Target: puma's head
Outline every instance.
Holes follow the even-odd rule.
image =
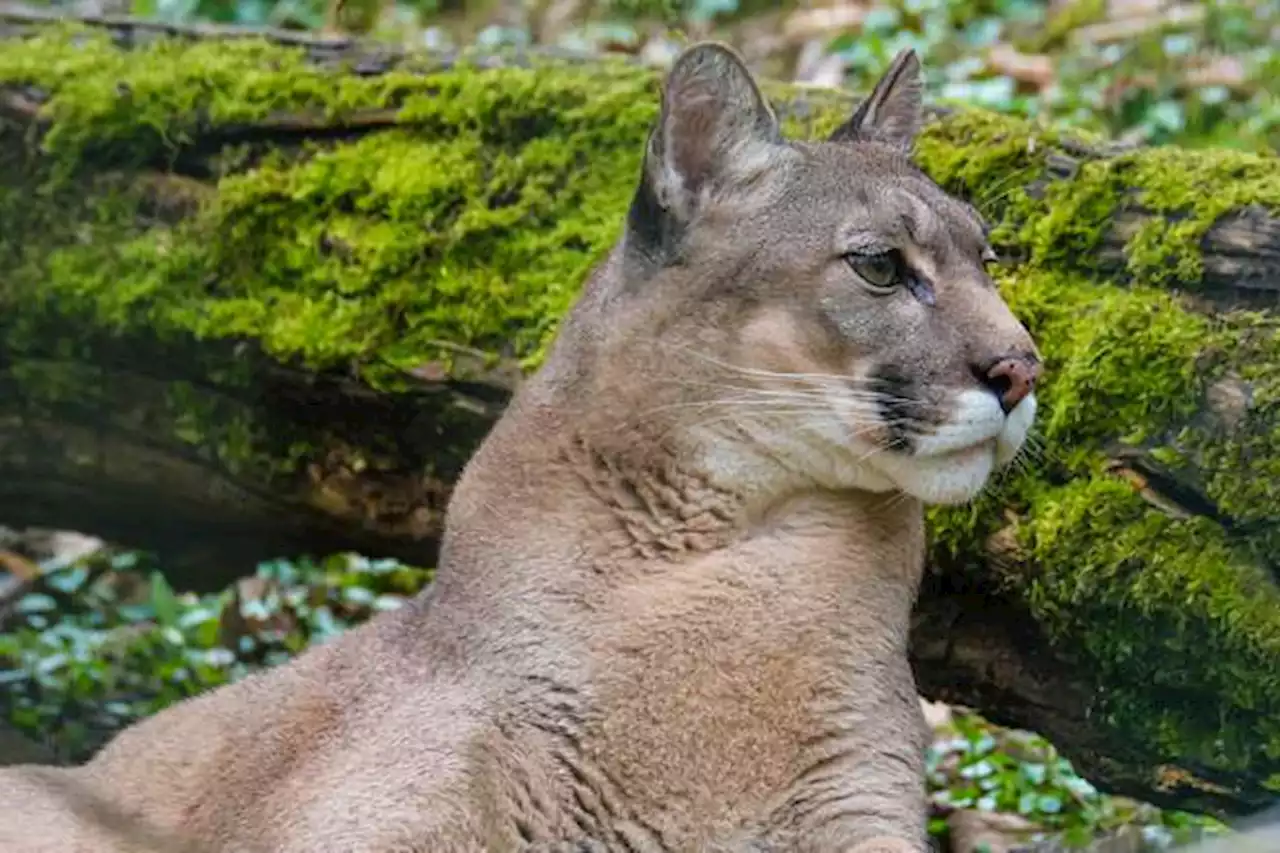
[[[743,63],[725,46],[701,43],[684,51],[670,71],[624,236],[607,272],[584,299],[573,324],[597,351],[590,383],[595,400],[631,388],[635,415],[711,437],[725,467],[746,473],[749,454],[790,478],[827,488],[903,492],[930,503],[967,501],[1021,449],[1034,417],[1039,358],[1031,337],[1005,304],[985,270],[994,257],[976,209],[945,192],[910,161],[909,151],[923,120],[918,60],[912,51],[900,54],[869,96],[829,139],[816,143],[784,140],[777,120]]]

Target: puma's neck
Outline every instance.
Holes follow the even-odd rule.
[[[616,413],[628,411],[635,401],[602,399],[593,413],[556,407],[553,396],[532,388],[529,397],[513,407],[473,461],[459,484],[449,515],[450,538],[456,541],[481,539],[519,565],[546,559],[563,567],[567,559],[594,575],[625,575],[730,549],[746,540],[776,537],[785,549],[795,544],[783,541],[800,529],[810,546],[819,534],[833,541],[855,538],[923,539],[920,503],[904,495],[827,489],[799,478],[770,456],[709,429],[673,429],[659,420],[647,429]],[[495,539],[487,531],[508,530],[511,538]],[[859,551],[862,557],[875,550],[870,540]],[[901,566],[907,576],[915,575],[915,566]]]

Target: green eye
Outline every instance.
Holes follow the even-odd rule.
[[[845,257],[852,269],[873,289],[889,290],[901,284],[903,280],[902,271],[903,267],[900,253],[896,249],[872,254],[850,254]]]

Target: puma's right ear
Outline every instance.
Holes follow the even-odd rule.
[[[781,141],[777,120],[744,64],[730,48],[714,43],[700,43],[685,50],[676,60],[667,76],[659,121],[650,137],[645,160],[645,176],[657,204],[669,215],[684,223],[692,216],[705,190],[727,186],[750,178],[767,166],[773,145]]]
[[[879,141],[909,152],[923,122],[923,104],[920,62],[914,50],[905,49],[896,56],[885,73],[876,84],[871,93],[858,107],[851,118],[834,131],[828,139],[835,142],[849,142],[861,140]]]

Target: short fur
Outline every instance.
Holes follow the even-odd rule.
[[[979,216],[926,177],[906,155],[921,120],[917,59],[901,55],[867,102],[827,143],[787,142],[746,68],[728,48],[706,43],[686,50],[671,70],[624,235],[587,284],[543,367],[522,389],[465,470],[452,497],[437,579],[426,594],[283,666],[175,706],[124,731],[83,768],[0,770],[0,848],[8,853],[182,849],[208,851],[494,853],[529,851],[888,853],[926,850],[923,751],[927,738],[907,657],[908,625],[923,562],[922,502],[964,502],[1018,452],[1034,414],[1034,394],[1003,413],[990,365],[1011,358],[1033,372],[1036,348],[983,271],[990,252]],[[878,287],[870,257],[900,278]]]

